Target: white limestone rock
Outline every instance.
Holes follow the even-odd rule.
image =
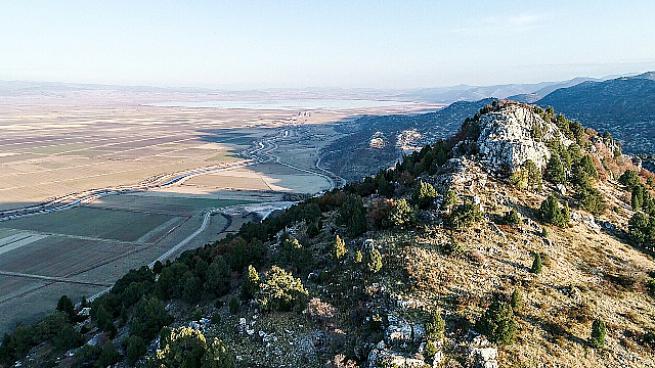
[[[555,124],[545,121],[528,106],[519,104],[509,104],[497,110],[481,115],[479,121],[480,134],[477,142],[482,163],[489,171],[499,173],[513,172],[521,168],[526,161],[531,160],[540,168],[545,168],[551,153],[545,142],[557,137],[567,147],[573,142],[563,136]],[[541,131],[541,137],[535,138],[534,133],[535,129]]]

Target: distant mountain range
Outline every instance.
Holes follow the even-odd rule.
[[[461,85],[449,87],[443,87],[419,89],[401,94],[401,97],[429,102],[448,103],[459,101],[475,101],[486,98],[507,98],[523,102],[532,103],[552,92],[558,89],[577,85],[589,81],[601,81],[607,78],[599,79],[580,77],[569,80],[557,82],[544,82],[533,84],[511,84],[488,86],[475,86]]]
[[[560,88],[548,94],[535,103],[541,106],[552,106],[556,111],[561,112],[570,118],[578,120],[584,124],[600,131],[608,130],[623,142],[626,151],[634,153],[655,153],[655,72],[648,72],[635,76],[618,78],[599,82],[589,81],[566,88]]]

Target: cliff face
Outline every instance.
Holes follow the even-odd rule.
[[[564,145],[568,147],[573,142],[564,137],[556,125],[551,122],[547,122],[540,116],[534,112],[534,108],[526,105],[510,103],[496,111],[490,112],[479,117],[479,123],[480,134],[477,141],[482,163],[489,170],[493,172],[513,172],[519,169],[529,160],[533,161],[539,168],[545,168],[551,154],[545,142],[555,139],[561,140]]]

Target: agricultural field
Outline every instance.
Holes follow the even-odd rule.
[[[215,94],[140,91],[88,90],[4,96],[0,103],[0,261],[0,334],[20,323],[33,321],[52,309],[59,297],[65,294],[77,301],[104,291],[130,269],[150,264],[159,259],[171,259],[183,252],[216,240],[238,229],[243,223],[258,219],[276,209],[291,206],[288,194],[320,192],[341,184],[335,177],[318,166],[320,149],[342,136],[329,124],[361,114],[384,113],[421,109],[427,106],[389,106],[370,108],[292,108],[218,108],[199,105],[159,106],[158,101],[188,101],[217,98]]]
[[[168,257],[173,258],[184,251],[216,240],[249,219],[240,207],[253,201],[245,199],[219,199],[215,197],[183,196],[172,193],[143,193],[138,194],[106,196],[90,204],[62,211],[30,216],[8,221],[0,222],[0,333],[21,321],[34,320],[50,309],[61,295],[65,294],[77,300],[84,296],[91,296],[110,287],[115,280],[131,269],[150,263],[171,250],[176,250]],[[209,214],[209,210],[231,208],[233,215]],[[202,227],[206,216],[207,224]]]

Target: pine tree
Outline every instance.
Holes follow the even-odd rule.
[[[553,153],[550,158],[547,165],[546,170],[546,179],[556,184],[564,184],[566,181],[566,173],[565,168],[558,153]]]
[[[431,184],[420,181],[413,195],[413,201],[419,208],[424,209],[429,208],[434,202],[437,196],[437,192],[435,188]]]
[[[343,203],[339,210],[338,217],[339,222],[347,227],[349,235],[354,236],[360,235],[367,230],[366,217],[366,211],[363,205],[362,197],[354,194],[349,194]]]
[[[511,296],[511,303],[512,309],[516,312],[520,311],[522,309],[523,305],[523,298],[522,294],[518,288],[515,288]]]
[[[242,284],[241,293],[242,298],[247,300],[252,298],[256,293],[259,290],[260,280],[259,274],[253,265],[249,265],[247,269],[247,273],[246,278]]]
[[[512,308],[509,304],[503,303],[496,299],[483,315],[476,325],[476,329],[487,337],[491,341],[500,345],[506,345],[511,344],[514,340],[517,328]]]
[[[367,266],[370,272],[375,273],[379,272],[381,270],[382,266],[382,257],[380,253],[377,249],[373,248],[369,253],[369,259],[367,263]]]
[[[437,341],[443,339],[445,331],[445,322],[439,312],[435,311],[432,315],[432,319],[427,323],[425,328],[426,332],[426,337],[428,341]]]
[[[450,210],[453,206],[457,204],[457,195],[454,190],[449,189],[444,196],[443,201],[441,205],[441,209],[446,211],[450,211]]]
[[[555,196],[551,193],[541,204],[539,212],[541,217],[543,221],[553,224],[560,227],[564,227],[568,226],[570,214],[568,208],[569,207],[560,208],[559,202]]]
[[[606,327],[604,322],[599,319],[595,319],[592,325],[591,337],[590,342],[593,347],[599,349],[605,346],[606,331]]]
[[[534,256],[532,265],[531,270],[532,273],[536,274],[540,274],[542,271],[542,259],[540,253],[535,253]]]
[[[363,262],[363,254],[361,250],[356,250],[354,257],[354,262],[357,264],[359,264]]]
[[[71,320],[75,317],[75,313],[74,306],[71,300],[68,296],[64,295],[59,299],[56,309],[62,312]]]
[[[339,235],[336,235],[332,250],[333,258],[337,261],[341,260],[345,255],[347,252],[346,246],[344,241],[343,241]]]
[[[411,224],[414,220],[414,214],[412,208],[409,204],[406,199],[399,199],[393,203],[393,207],[391,209],[389,213],[389,222],[394,226],[402,227]]]

